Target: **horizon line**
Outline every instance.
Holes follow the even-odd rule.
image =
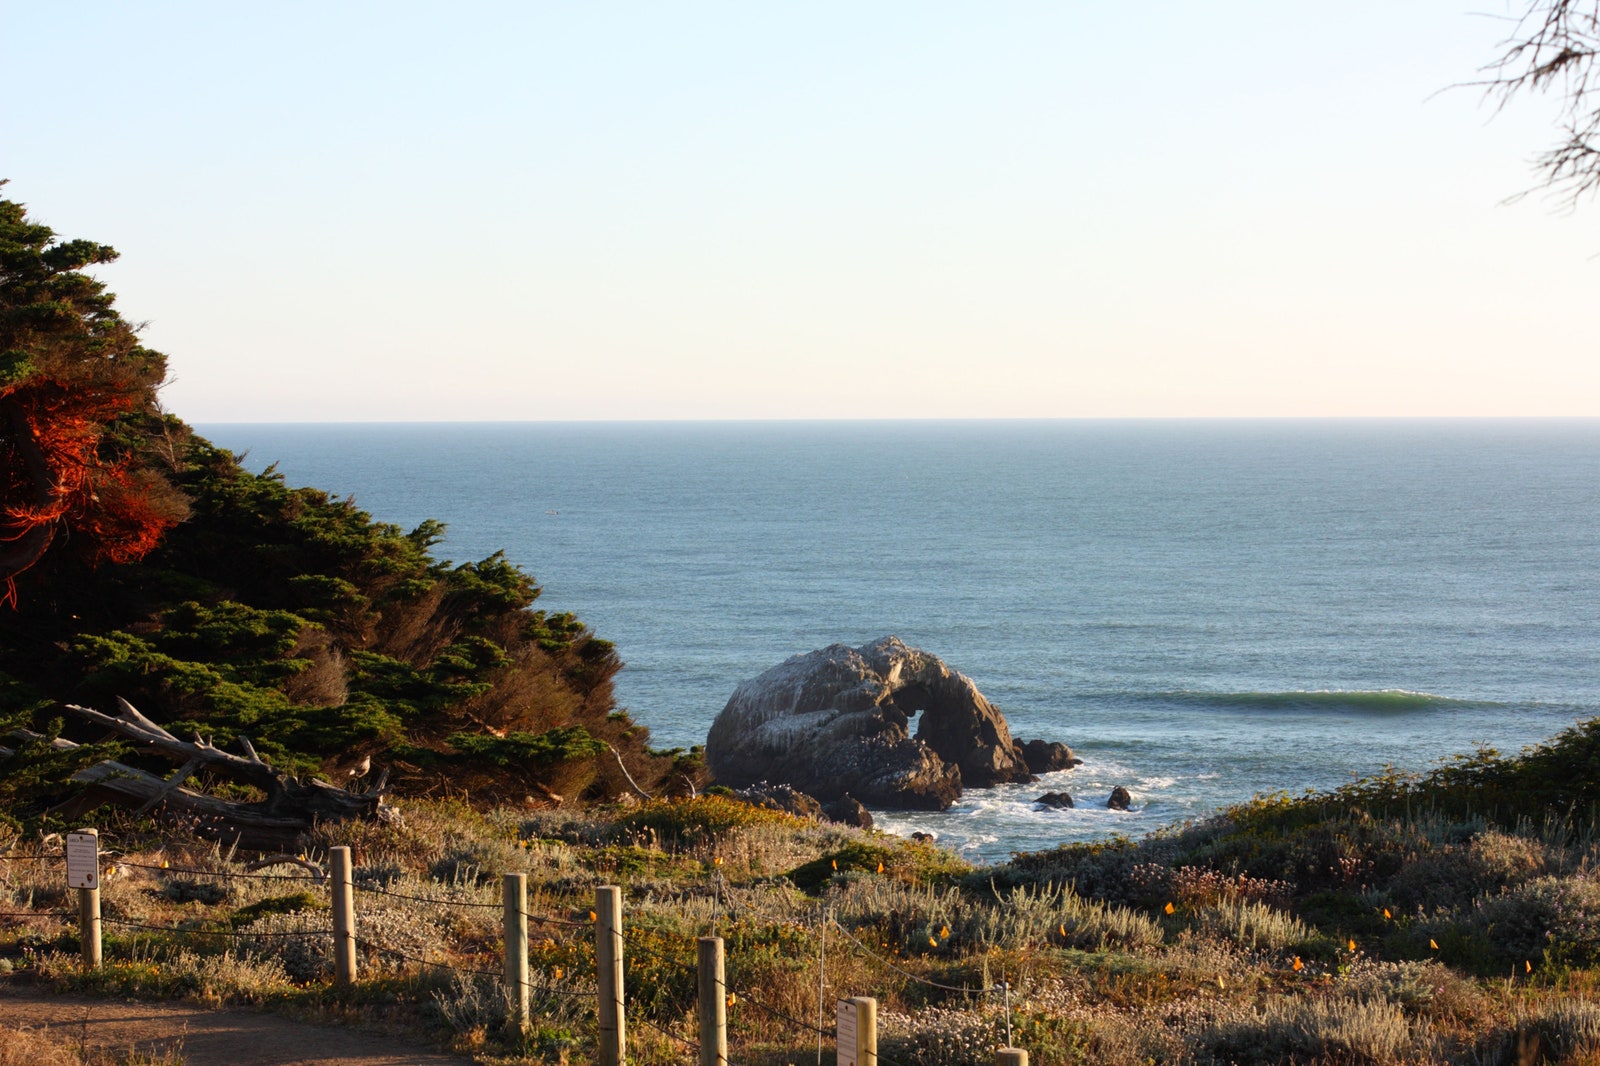
[[[1526,414],[1402,415],[1150,415],[1062,416],[917,416],[895,417],[806,416],[784,417],[698,417],[467,419],[185,419],[189,424],[222,426],[267,425],[549,425],[775,424],[1042,423],[1181,422],[1233,423],[1262,422],[1600,422],[1600,414],[1530,415]]]

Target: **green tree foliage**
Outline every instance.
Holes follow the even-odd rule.
[[[16,599],[12,578],[37,564],[54,545],[66,541],[76,555],[93,563],[126,561],[142,557],[184,514],[183,500],[167,482],[165,456],[150,444],[168,430],[155,398],[165,374],[165,358],[139,344],[136,331],[113,307],[114,297],[84,269],[114,261],[115,250],[83,239],[58,243],[52,230],[28,218],[22,204],[0,198],[0,574],[5,602]]]
[[[671,764],[645,749],[648,733],[615,708],[612,679],[621,665],[614,648],[571,615],[534,609],[540,591],[532,577],[500,555],[458,565],[431,556],[445,528],[432,520],[407,533],[317,489],[291,487],[273,470],[256,474],[152,405],[164,364],[160,357],[139,347],[100,284],[75,271],[115,254],[83,241],[52,247],[50,231],[27,222],[16,204],[0,203],[0,348],[0,413],[23,392],[49,380],[55,410],[86,409],[82,393],[98,394],[116,384],[133,398],[95,426],[86,483],[103,494],[113,469],[132,477],[134,502],[170,516],[138,551],[106,552],[94,515],[63,510],[49,521],[46,540],[81,529],[96,550],[34,552],[27,565],[0,572],[14,583],[16,609],[0,610],[0,737],[19,726],[54,735],[65,702],[108,708],[119,695],[171,729],[200,732],[224,744],[245,733],[280,769],[336,774],[367,756],[391,770],[396,788],[521,797],[556,772],[565,794],[605,795],[623,787],[607,744],[625,757],[636,778],[655,781]],[[45,796],[76,763],[42,745],[0,741],[18,752],[0,760],[0,797]],[[35,490],[18,432],[0,429],[0,458],[22,471],[8,500]],[[73,371],[73,359],[100,359],[98,374]],[[25,538],[13,530],[0,550]]]
[[[621,664],[611,644],[595,637],[572,616],[533,610],[539,590],[530,577],[500,556],[458,566],[435,560],[426,551],[442,531],[436,522],[406,533],[318,490],[289,487],[277,473],[251,474],[226,453],[190,435],[173,478],[189,499],[193,515],[140,562],[94,569],[65,555],[24,575],[21,606],[0,621],[0,668],[14,682],[0,692],[0,712],[36,717],[67,701],[105,707],[121,695],[161,722],[184,724],[224,742],[243,732],[281,767],[331,772],[368,754],[395,768],[402,784],[504,794],[526,790],[557,762],[588,759],[590,772],[579,788],[609,788],[608,768],[596,758],[610,744],[646,762],[645,731],[615,712],[612,679]]]

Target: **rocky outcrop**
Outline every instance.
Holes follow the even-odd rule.
[[[1132,802],[1132,796],[1124,786],[1115,786],[1112,791],[1106,805],[1109,810],[1128,810]]]
[[[947,667],[938,657],[887,637],[857,649],[840,644],[792,658],[739,686],[711,727],[706,744],[707,765],[718,782],[735,788],[761,781],[782,781],[827,803],[848,793],[865,804],[894,808],[945,809],[967,788],[1029,780],[1033,777],[1001,714],[965,676]]]
[[[772,785],[763,781],[746,788],[730,790],[728,797],[744,803],[769,810],[779,811],[800,817],[818,820],[824,815],[822,805],[813,797],[795,789],[786,784]]]
[[[1036,799],[1034,802],[1046,808],[1055,809],[1070,809],[1075,807],[1075,803],[1070,795],[1064,792],[1047,792]]]
[[[867,829],[872,828],[875,822],[869,810],[852,796],[846,795],[823,806],[823,815],[831,822]]]
[[[1035,738],[1021,745],[1021,756],[1031,773],[1038,775],[1061,770],[1071,769],[1081,764],[1083,760],[1076,757],[1069,746],[1060,742],[1049,742]]]

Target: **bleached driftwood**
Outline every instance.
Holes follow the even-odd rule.
[[[199,833],[236,843],[249,850],[279,850],[289,848],[318,822],[359,818],[384,821],[394,818],[395,810],[381,801],[388,773],[382,774],[372,789],[356,793],[320,780],[302,781],[275,769],[257,753],[246,736],[237,737],[244,756],[225,751],[198,734],[186,742],[149,719],[120,697],[116,716],[72,704],[65,708],[78,717],[101,726],[146,751],[161,755],[181,766],[167,779],[111,759],[80,770],[71,780],[88,787],[59,810],[72,817],[109,802],[141,812],[155,810],[194,817]],[[188,787],[184,783],[200,770],[260,790],[265,798],[256,802],[229,801]]]

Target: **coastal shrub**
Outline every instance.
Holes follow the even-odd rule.
[[[764,1007],[803,1018],[815,1010],[818,991],[818,950],[822,943],[820,922],[774,921],[762,919],[738,919],[719,926],[717,932],[726,939],[727,977],[730,988],[745,990],[745,997],[757,996]],[[757,1023],[764,1023],[770,1016],[763,1013],[756,1017]],[[841,967],[835,967],[834,980],[842,976]],[[839,945],[835,935],[835,957]]]
[[[1021,886],[998,898],[988,910],[990,929],[984,929],[984,942],[1022,948],[1036,942],[1041,929],[1047,943],[1084,950],[1098,951],[1112,948],[1130,951],[1149,950],[1162,943],[1164,935],[1158,922],[1131,909],[1084,898],[1066,886],[1031,890]]]
[[[521,871],[525,865],[522,849],[508,841],[493,837],[471,837],[457,835],[447,841],[444,850],[429,866],[429,873],[432,878],[447,885],[480,885],[498,881],[503,874]]]
[[[243,935],[237,941],[239,953],[251,961],[275,963],[290,981],[300,984],[324,981],[332,976],[330,942],[331,926],[327,915],[308,911],[294,913],[265,915],[239,930]]]
[[[217,879],[207,880],[180,878],[175,877],[167,880],[160,891],[163,897],[177,903],[198,902],[204,904],[216,904],[226,899],[230,893],[227,883]]]
[[[722,834],[716,842],[713,859],[723,859],[722,870],[729,878],[741,876],[767,878],[778,875],[818,856],[834,851],[864,836],[860,830],[814,822],[804,822],[798,825],[763,824],[741,827]]]
[[[280,962],[275,959],[253,960],[230,951],[212,955],[202,955],[181,951],[172,959],[171,966],[187,979],[185,983],[191,986],[190,995],[209,1006],[264,1003],[281,996],[292,989],[292,983]]]
[[[930,1066],[990,1066],[994,1060],[994,1049],[1005,1044],[1005,1018],[984,1015],[972,1010],[940,1008],[927,1008],[910,1015],[885,1014],[880,1019],[879,1051],[886,1060]]]
[[[84,971],[75,953],[49,953],[38,958],[37,974],[67,989],[105,995],[156,998],[188,997],[208,1006],[264,1003],[292,992],[293,984],[277,960],[251,958],[229,951],[208,954],[185,949],[144,949],[131,958],[107,958],[98,970]]]
[[[529,999],[530,1025],[523,1031],[513,1024],[512,1002],[503,982],[491,976],[451,972],[445,985],[428,993],[428,1005],[432,1016],[457,1035],[457,1044],[465,1049],[482,1050],[487,1040],[494,1039],[500,1052],[514,1056],[517,1061],[566,1062],[582,1040],[580,1034],[593,1029],[593,1008],[590,996],[575,996],[549,979],[549,975],[533,968],[530,972]],[[630,1060],[637,1059],[630,1044]]]
[[[1600,1052],[1600,1005],[1588,1000],[1562,999],[1542,1006],[1525,1027],[1538,1034],[1543,1051],[1552,1059],[1568,1061],[1584,1056],[1593,1056]]]
[[[1465,905],[1480,896],[1490,895],[1550,870],[1554,864],[1554,857],[1548,845],[1521,835],[1514,835],[1496,830],[1485,830],[1462,844],[1448,845],[1422,855],[1402,868],[1388,886],[1388,892],[1400,906],[1429,908]]]
[[[1481,1039],[1474,1050],[1476,1061],[1485,1066],[1523,1066],[1530,1063],[1560,1063],[1566,1066],[1587,1066],[1600,1058],[1600,1006],[1588,999],[1564,997],[1532,1007],[1519,1007],[1511,1018]]]
[[[972,866],[948,851],[920,842],[890,844],[858,839],[847,843],[789,871],[785,875],[790,882],[804,891],[815,893],[836,880],[854,875],[873,876],[914,885],[948,884],[972,871]]]
[[[693,1009],[696,995],[697,964],[696,937],[710,931],[708,927],[696,929],[658,911],[653,915],[636,914],[626,932],[625,979],[629,994],[629,1008],[653,1019],[675,1018]]]
[[[997,949],[1015,950],[1054,946],[1097,951],[1113,948],[1132,951],[1152,949],[1162,943],[1164,933],[1157,922],[1130,909],[1084,899],[1064,886],[1032,889],[1023,886],[990,895],[975,895],[953,887],[933,885],[851,884],[835,901],[840,920],[871,928],[881,941],[903,956],[957,956]]]
[[[1263,903],[1224,899],[1212,904],[1180,912],[1187,923],[1205,935],[1224,938],[1247,950],[1279,951],[1304,945],[1313,939],[1313,931],[1297,918]]]
[[[1030,1061],[1038,1066],[1143,1066],[1152,1061],[1171,1061],[1178,1049],[1151,1046],[1153,1042],[1126,1019],[1111,1013],[1085,1016],[1017,1004],[1010,1018],[1010,1044],[1029,1049]],[[879,1053],[884,1062],[969,1066],[992,1066],[997,1048],[1007,1045],[1007,1020],[1003,1009],[930,1007],[911,1013],[887,1012],[880,1015]]]
[[[1319,999],[1271,999],[1255,1017],[1222,1022],[1199,1033],[1196,1041],[1199,1054],[1214,1063],[1238,1066],[1273,1066],[1284,1062],[1353,1064],[1383,1066],[1407,1060],[1417,1052],[1419,1041],[1402,1010],[1386,1001],[1336,997]]]
[[[1483,939],[1496,966],[1544,961],[1555,966],[1590,966],[1600,962],[1600,884],[1588,876],[1571,877],[1541,877],[1516,886],[1492,898],[1480,901],[1467,915],[1463,926]]]
[[[980,874],[979,881],[1003,886],[1070,886],[1083,897],[1136,905],[1141,891],[1132,879],[1132,871],[1136,866],[1162,862],[1164,847],[1147,840],[1139,843],[1121,837],[1108,840],[1064,845],[1041,852],[1017,854],[1007,863]]]
[[[707,843],[732,829],[758,825],[780,825],[793,827],[804,822],[790,815],[754,806],[716,795],[704,795],[691,798],[652,800],[621,816],[612,824],[610,835],[614,838],[647,830],[654,834],[653,839],[663,844],[691,845]]]
[[[484,1035],[504,1030],[512,1016],[509,994],[502,982],[483,975],[452,973],[448,987],[431,992],[430,999],[434,1014],[455,1033]]]
[[[325,896],[307,891],[269,897],[238,908],[228,920],[234,926],[247,925],[269,914],[287,914],[330,909],[330,904]]]
[[[1252,877],[1244,873],[1226,874],[1211,868],[1188,865],[1175,867],[1157,863],[1141,863],[1130,868],[1129,877],[1134,889],[1139,891],[1147,905],[1158,907],[1167,902],[1193,906],[1210,905],[1225,901],[1266,903],[1282,907],[1287,904],[1295,888],[1289,882]]]

